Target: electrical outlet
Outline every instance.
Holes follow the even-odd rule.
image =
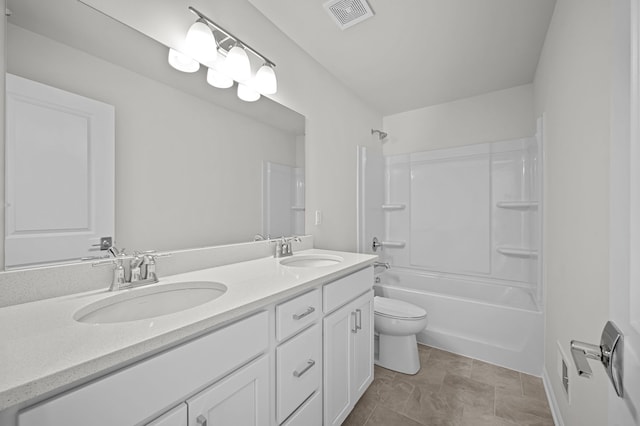
[[[572,379],[570,374],[572,365],[565,354],[561,344],[558,340],[557,343],[557,372],[559,376],[561,382],[562,388],[569,404],[571,403],[571,399],[570,384]]]
[[[322,214],[321,210],[316,210],[315,213],[315,225],[321,225],[322,223]]]

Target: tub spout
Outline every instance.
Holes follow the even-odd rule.
[[[377,267],[383,267],[386,269],[390,269],[391,267],[389,262],[374,262],[373,264],[374,268]]]

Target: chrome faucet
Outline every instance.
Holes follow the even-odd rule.
[[[144,258],[139,255],[139,253],[135,252],[133,257],[130,261],[130,282],[132,283],[136,282],[141,281],[141,266]]]
[[[93,266],[115,265],[112,282],[108,291],[115,291],[132,288],[149,284],[157,283],[158,279],[155,268],[156,264],[156,258],[161,257],[170,256],[171,253],[156,254],[152,251],[142,253],[136,252],[132,255],[127,255],[124,250],[119,250],[113,247],[108,252],[115,257],[93,263]],[[127,280],[126,270],[124,264],[125,259],[129,261],[129,279]]]
[[[283,236],[279,239],[275,240],[275,244],[276,244],[275,248],[274,257],[276,258],[285,257],[293,255],[292,241],[298,242],[302,241],[298,236],[286,238]]]

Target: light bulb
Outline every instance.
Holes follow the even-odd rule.
[[[268,95],[275,94],[277,91],[277,82],[275,73],[270,63],[265,63],[257,72],[255,78],[256,87],[259,92],[263,94]]]
[[[252,102],[256,101],[260,98],[260,94],[255,90],[247,85],[242,83],[238,84],[237,94],[240,99],[247,102]]]
[[[234,47],[230,49],[224,62],[224,69],[225,73],[238,82],[243,82],[247,80],[251,77],[251,68],[249,58],[244,48],[237,42]]]
[[[222,73],[218,70],[210,67],[207,72],[207,83],[217,88],[225,89],[231,87],[233,84],[233,79]]]
[[[200,65],[197,61],[186,55],[172,48],[169,49],[168,61],[171,66],[176,69],[180,71],[190,73],[198,71]]]
[[[189,29],[187,33],[185,43],[187,52],[195,59],[202,63],[208,64],[215,62],[217,54],[217,46],[214,35],[208,25],[201,19],[198,19]]]

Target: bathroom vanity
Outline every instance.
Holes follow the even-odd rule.
[[[373,379],[373,263],[377,256],[312,249],[301,251],[283,260],[270,257],[251,260],[159,278],[161,282],[143,288],[113,292],[98,290],[0,308],[0,340],[2,344],[0,370],[0,423],[7,426],[58,425],[151,425],[158,426],[213,425],[340,425]],[[82,320],[88,308],[109,306],[115,296],[128,300],[140,290],[157,294],[164,288],[192,288],[194,282],[200,290],[204,283],[216,283],[224,292],[206,303],[165,315],[120,322],[112,314]],[[143,312],[146,297],[136,308]]]

